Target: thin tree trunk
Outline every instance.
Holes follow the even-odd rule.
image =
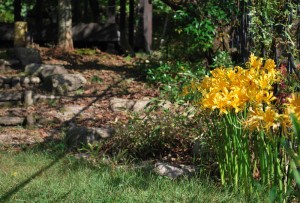
[[[90,7],[92,11],[93,17],[94,22],[99,23],[99,13],[100,13],[98,0],[89,0]]]
[[[108,11],[107,16],[108,14],[107,24],[115,24],[116,22],[116,1],[114,0],[108,0],[108,6],[107,13]]]
[[[72,9],[70,0],[59,0],[58,7],[58,46],[63,49],[68,50],[73,50],[72,28]]]
[[[20,21],[22,20],[21,13],[21,9],[22,7],[21,2],[23,1],[19,0],[14,0],[14,5],[13,3],[14,9],[14,21],[17,22],[15,21]]]
[[[79,0],[73,0],[73,12],[74,16],[73,17],[73,21],[74,23],[78,23],[81,15],[80,8],[80,4]]]
[[[36,14],[35,18],[36,18],[37,37],[40,41],[42,38],[42,29],[43,23],[42,19],[43,19],[42,13],[44,12],[42,12],[43,6],[43,0],[36,0],[36,7],[35,5],[36,10]]]
[[[134,0],[129,0],[129,21],[128,28],[129,34],[128,32],[129,37],[128,40],[129,38],[129,43],[132,48],[134,47],[134,15],[135,17],[134,10]]]

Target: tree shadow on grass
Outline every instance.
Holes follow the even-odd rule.
[[[0,198],[0,202],[4,202],[8,201],[11,197],[19,191],[44,172],[45,172],[51,168],[62,159],[69,153],[69,149],[64,149],[66,150],[61,150],[61,152],[55,153],[55,159],[47,165],[33,174],[28,178],[21,182],[13,188],[8,191],[3,195]],[[61,124],[59,128],[61,129],[68,126],[71,122],[75,120],[80,114],[86,110],[96,102],[106,95],[105,94],[110,90],[110,89],[119,84],[122,80],[118,81],[113,85],[104,90],[103,93],[99,95],[93,100],[89,103],[80,111],[76,114],[70,119],[62,123]],[[49,148],[53,150],[53,147],[57,145],[54,144],[57,143],[57,144],[63,142],[60,140],[55,140],[54,138],[55,134],[51,134],[44,142],[38,144],[35,146],[35,150],[39,150],[43,151],[49,149]],[[19,146],[19,147],[24,149],[24,146]]]

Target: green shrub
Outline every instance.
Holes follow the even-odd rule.
[[[201,133],[200,119],[190,119],[186,116],[183,116],[182,113],[172,113],[168,111],[163,112],[152,113],[143,119],[136,116],[127,123],[117,128],[115,136],[110,140],[106,144],[104,148],[108,153],[113,155],[122,154],[127,159],[138,159],[161,158],[165,157],[179,159],[176,161],[185,162],[191,162],[193,158],[192,151],[195,140]]]
[[[171,102],[186,101],[184,100],[191,99],[191,94],[187,97],[182,94],[183,87],[189,84],[191,80],[198,80],[202,78],[205,74],[205,69],[202,67],[189,66],[191,65],[187,63],[175,62],[177,63],[163,63],[157,67],[151,67],[146,69],[147,80],[151,83],[159,85],[162,93],[166,95]]]

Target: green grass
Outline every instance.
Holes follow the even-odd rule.
[[[72,155],[55,156],[44,152],[35,152],[31,151],[15,153],[15,152],[1,152],[0,153],[0,202],[104,202],[182,202],[246,202],[242,197],[231,193],[212,184],[198,177],[192,178],[183,178],[179,180],[171,180],[167,178],[158,176],[149,169],[128,169],[100,164],[96,165],[92,165],[85,161],[74,158]]]

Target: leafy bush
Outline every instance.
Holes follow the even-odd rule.
[[[192,67],[187,63],[182,63],[178,62],[174,64],[170,63],[161,63],[161,65],[157,67],[150,67],[146,69],[147,80],[154,84],[158,84],[165,95],[173,102],[177,101],[177,102],[182,100],[191,99],[190,96],[186,97],[182,95],[182,88],[186,85],[193,79],[197,79],[202,78],[205,74],[205,69],[201,67]]]
[[[180,113],[173,113],[167,111],[163,112],[152,113],[143,119],[136,116],[127,123],[117,128],[116,134],[104,147],[109,153],[114,155],[121,154],[130,159],[169,158],[167,159],[173,158],[180,162],[191,162],[193,158],[192,151],[195,140],[202,133],[198,130],[201,129],[200,119],[190,119],[186,116],[184,116]]]

